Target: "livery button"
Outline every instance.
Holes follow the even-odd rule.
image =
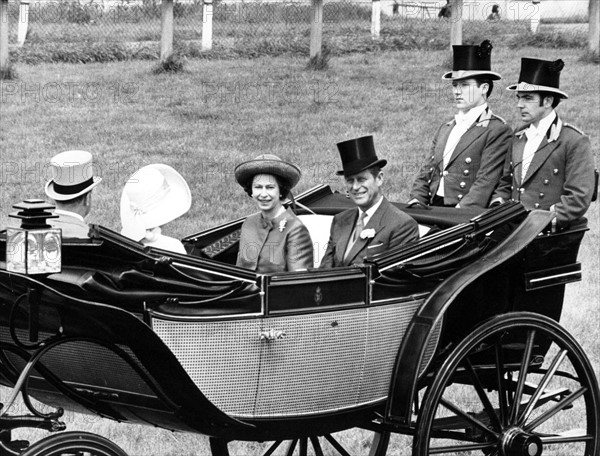
[[[544,197],[544,193],[542,192],[540,192],[539,197],[542,198]]]
[[[432,196],[432,193],[430,192],[428,192],[428,196]]]
[[[460,182],[459,186],[462,190],[463,189],[466,187],[466,183],[464,182]]]
[[[549,184],[549,180],[548,179],[544,179],[543,182],[544,185],[548,185]]]
[[[435,156],[431,156],[431,160],[434,160]]]
[[[510,177],[513,177],[513,173],[510,173]]]
[[[519,188],[519,192],[522,193],[526,192],[525,191],[525,189],[523,188]]]
[[[553,174],[556,175],[559,173],[559,170],[555,168],[554,170],[553,168]]]
[[[469,170],[465,169],[463,172],[464,175],[467,176],[469,175]]]
[[[458,194],[457,197],[460,201],[463,197],[463,195],[462,194]]]
[[[470,164],[472,160],[471,159],[470,157],[467,157],[465,160],[466,163],[469,164]]]
[[[514,190],[514,186],[511,185],[511,190]]]
[[[427,181],[429,185],[430,183],[431,185],[432,180],[430,179]]]
[[[537,209],[541,206],[540,205],[539,203],[535,203],[534,206],[535,209]]]
[[[510,166],[513,166],[513,162],[511,160],[510,162]]]
[[[442,176],[446,176],[450,173],[446,170],[444,170],[442,174]]]

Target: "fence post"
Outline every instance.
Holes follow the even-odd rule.
[[[173,51],[173,0],[162,0],[161,9],[161,30],[160,53],[160,57],[161,61],[164,61],[172,55]]]
[[[380,31],[381,25],[380,27],[381,17],[381,0],[372,0],[372,10],[371,27],[371,31],[372,39],[379,39],[380,35]]]
[[[538,28],[541,20],[541,9],[540,0],[533,0],[532,2],[534,10],[532,15],[530,19],[530,29],[532,33],[537,33]]]
[[[203,16],[202,33],[202,42],[201,47],[202,51],[207,51],[212,49],[213,23],[213,0],[204,0],[203,5],[203,11],[202,18]]]
[[[451,18],[450,16],[451,24],[451,29],[450,46],[457,45],[462,45],[462,28],[463,6],[463,0],[451,0]]]
[[[25,41],[28,27],[29,11],[29,0],[20,0],[19,15],[17,35],[17,41],[19,46],[23,45]]]
[[[589,46],[589,50],[592,55],[597,57],[600,56],[600,0],[589,0],[589,34],[588,38]]]
[[[320,57],[322,50],[322,33],[323,11],[323,0],[311,0],[312,17],[310,45],[310,58]]]
[[[9,25],[8,20],[9,19],[8,12],[8,0],[0,0],[0,75],[4,75],[4,72],[8,70],[10,62],[9,61],[8,32]]]

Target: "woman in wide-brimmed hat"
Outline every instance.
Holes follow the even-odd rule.
[[[235,178],[249,196],[255,200],[260,212],[249,216],[242,224],[237,265],[261,273],[301,270],[313,266],[313,246],[308,230],[290,209],[286,209],[282,203],[288,196],[290,191],[299,181],[301,172],[295,165],[285,162],[275,155],[265,154],[257,157],[253,160],[242,163],[235,168]]]
[[[120,208],[123,235],[146,245],[160,248],[180,253],[186,253],[184,246],[179,240],[162,234],[160,227],[174,220],[187,212],[191,205],[191,192],[184,178],[170,166],[163,164],[152,164],[142,168],[132,175],[123,189]]]

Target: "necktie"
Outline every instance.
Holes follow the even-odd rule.
[[[358,237],[363,230],[364,228],[364,221],[366,217],[366,212],[362,211],[357,221],[353,235],[352,242],[353,243],[357,242]]]
[[[527,138],[527,143],[525,144],[521,166],[521,179],[522,181],[525,177],[534,155],[539,145],[539,141],[537,141],[540,135],[539,131],[535,127],[531,126],[524,132]]]

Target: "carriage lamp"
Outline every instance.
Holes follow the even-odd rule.
[[[55,207],[39,199],[28,199],[13,206],[18,212],[10,213],[9,217],[21,219],[21,228],[8,227],[6,234],[6,267],[8,271],[27,274],[43,274],[61,272],[61,247],[62,229],[54,228],[47,224],[46,220],[50,218],[58,218],[50,211]]]

